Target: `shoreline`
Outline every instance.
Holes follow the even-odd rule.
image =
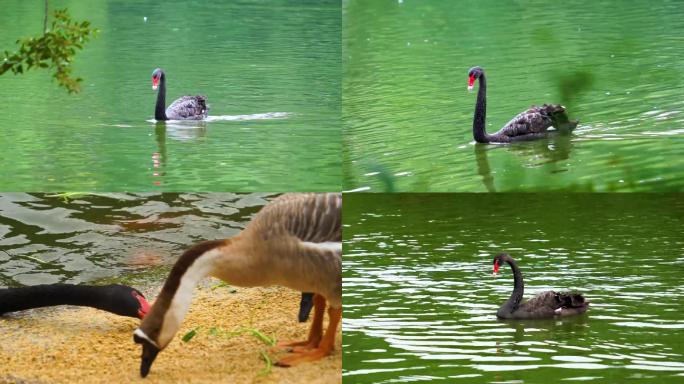
[[[215,279],[206,279],[196,288],[192,305],[179,331],[166,349],[160,353],[148,377],[143,380],[139,375],[141,347],[132,341],[132,333],[139,323],[137,319],[123,317],[86,307],[59,307],[36,309],[0,317],[0,383],[139,382],[143,383],[172,382],[193,382],[314,383],[341,383],[341,329],[336,338],[336,348],[332,355],[315,362],[301,364],[290,368],[270,367],[264,359],[264,353],[274,361],[286,353],[271,353],[264,337],[279,340],[301,340],[306,339],[311,322],[297,323],[300,293],[283,287],[238,288],[221,284]],[[149,301],[159,290],[161,286],[154,288],[154,295],[149,289],[143,292]],[[188,342],[180,340],[192,330],[196,333]]]

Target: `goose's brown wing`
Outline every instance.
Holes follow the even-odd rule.
[[[269,203],[257,214],[247,228],[247,230],[257,229],[262,236],[279,236],[284,232],[295,237],[301,241],[314,243],[341,242],[342,195],[338,193],[288,193],[280,196]]]
[[[322,294],[329,302],[335,308],[341,306],[342,287],[341,282],[341,226],[342,196],[338,193],[288,193],[280,196],[269,203],[257,214],[245,230],[257,236],[262,244],[272,244],[273,248],[267,252],[277,253],[284,259],[288,259],[287,264],[291,274],[283,277],[282,284],[305,292]]]

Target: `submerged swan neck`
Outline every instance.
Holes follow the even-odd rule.
[[[473,121],[473,135],[475,140],[480,143],[487,143],[490,141],[485,130],[486,110],[486,79],[485,74],[483,71],[479,77],[478,76],[479,85]]]
[[[165,111],[165,95],[166,91],[165,86],[165,75],[162,71],[160,78],[160,81],[155,109],[155,120],[168,120]]]
[[[519,306],[523,296],[524,290],[524,286],[522,274],[520,270],[514,260],[509,256],[508,256],[503,259],[511,268],[513,272],[514,278],[514,288],[508,301],[502,305],[503,306],[499,309],[499,313],[510,313],[516,310]]]

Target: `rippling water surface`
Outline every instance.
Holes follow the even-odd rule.
[[[115,279],[156,266],[173,264],[183,251],[195,242],[229,237],[236,234],[265,203],[268,195],[262,194],[239,195],[226,193],[204,194],[151,193],[147,194],[98,194],[59,196],[47,194],[0,194],[0,286],[18,286],[61,282],[78,283],[101,279]]]
[[[343,2],[344,20],[343,47],[344,188],[377,191],[506,191],[517,190],[668,191],[684,189],[684,82],[684,50],[681,37],[684,32],[684,9],[680,2],[664,0],[646,2],[582,1],[569,3],[545,1],[501,2],[492,0],[455,3],[449,0],[421,1],[377,1],[347,0]],[[532,104],[563,103],[580,124],[570,139],[554,139],[508,145],[475,146],[471,132],[476,95],[466,91],[468,68],[482,65],[488,77],[487,130],[491,133]]]
[[[67,8],[75,20],[88,20],[101,32],[76,55],[73,74],[84,79],[80,95],[70,95],[56,85],[46,70],[32,70],[17,77],[8,72],[0,77],[0,163],[0,191],[227,191],[338,190],[340,185],[340,92],[341,17],[339,0],[301,2],[268,0],[190,2],[184,1],[134,1],[97,0],[93,2],[49,1],[51,9]],[[157,66],[165,69],[167,81],[167,105],[184,94],[205,94],[208,98],[210,118],[204,122],[155,124],[153,120],[156,92],[151,89],[151,73]],[[42,29],[44,2],[4,1],[0,15],[0,49],[13,51],[19,38],[37,35]]]
[[[684,203],[679,196],[644,194],[616,195],[514,194],[507,195],[399,194],[346,194],[344,214],[344,381],[359,383],[386,383],[436,381],[469,383],[560,382],[585,381],[605,383],[632,382],[648,383],[681,382],[684,378],[684,319],[682,315],[684,242],[680,232],[684,221]],[[588,314],[559,320],[497,321],[495,311],[508,297],[513,287],[512,274],[507,267],[496,278],[492,274],[492,259],[498,252],[509,252],[518,262],[525,279],[525,298],[545,290],[580,289],[591,302]]]

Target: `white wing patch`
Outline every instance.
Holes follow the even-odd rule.
[[[340,242],[323,242],[319,243],[309,242],[301,242],[306,246],[323,250],[330,250],[336,252],[340,252],[341,254],[342,248],[342,243]]]

